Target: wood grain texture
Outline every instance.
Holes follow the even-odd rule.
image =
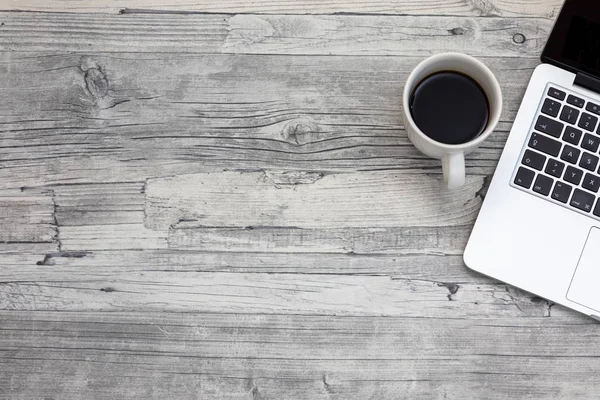
[[[153,229],[166,229],[182,220],[195,220],[203,226],[231,226],[235,227],[264,226],[312,228],[331,227],[442,226],[460,225],[473,222],[481,204],[481,198],[473,195],[483,187],[483,178],[470,179],[465,186],[454,192],[443,191],[443,181],[425,176],[405,177],[393,172],[365,172],[353,174],[337,174],[325,175],[318,173],[223,172],[208,174],[191,174],[178,177],[149,180],[146,189],[147,203],[145,211],[145,225]]]
[[[4,190],[0,191],[0,227],[4,227],[9,229],[0,229],[0,243],[9,244],[15,244],[37,242],[44,242],[46,243],[55,241],[57,235],[55,217],[55,203],[51,192],[43,190],[32,190],[25,193],[17,188],[13,190]]]
[[[3,12],[0,21],[0,397],[14,399],[148,398],[273,399],[421,399],[589,398],[599,391],[598,332],[595,322],[535,296],[467,270],[462,262],[462,253],[524,91],[560,5],[558,0],[519,2],[505,0],[369,2],[338,0],[323,2],[262,0],[250,3],[237,1],[112,2],[5,0],[0,8],[47,12]],[[442,191],[440,163],[419,154],[407,140],[402,121],[400,92],[410,71],[424,56],[445,50],[466,51],[481,58],[499,78],[506,103],[496,134],[467,159],[468,184],[455,194]]]
[[[106,55],[100,54],[33,56],[29,53],[7,53],[2,54],[5,81],[3,92],[12,101],[0,103],[2,157],[0,161],[0,187],[9,188],[63,184],[142,182],[151,177],[220,171],[224,168],[241,170],[272,169],[315,172],[392,169],[434,174],[440,174],[439,163],[420,154],[409,142],[403,129],[400,94],[410,70],[420,61],[419,57],[305,56],[286,57],[269,55]],[[469,157],[467,166],[470,174],[490,175],[493,171],[530,74],[540,62],[535,58],[492,58],[485,61],[496,73],[502,85],[506,105],[498,131],[479,151]]]
[[[249,226],[241,228],[231,227],[204,227],[201,221],[185,220],[171,226],[169,237],[169,247],[173,249],[188,250],[233,252],[308,253],[314,252],[340,254],[355,254],[359,255],[374,254],[416,255],[416,254],[445,256],[462,254],[470,232],[470,224],[466,225],[437,227],[405,226],[400,227],[336,228],[303,229],[291,227],[273,227]]]
[[[0,308],[5,310],[66,311],[117,311],[121,310],[193,312],[284,313],[289,314],[401,316],[453,318],[485,317],[489,315],[508,317],[550,316],[550,304],[536,297],[499,284],[450,284],[410,279],[392,279],[388,277],[325,275],[266,274],[175,272],[131,272],[127,271],[107,272],[101,270],[84,275],[66,276],[48,282],[36,277],[34,282],[0,282]]]
[[[418,55],[423,56],[443,51],[462,51],[477,56],[503,56],[510,57],[538,55],[542,50],[552,25],[552,20],[541,20],[537,18],[523,18],[513,19],[494,17],[479,19],[472,17],[406,16],[349,16],[339,15],[327,16],[251,15],[211,15],[143,14],[111,16],[60,14],[47,14],[5,13],[0,15],[2,21],[0,45],[10,50],[29,51],[87,52],[91,50],[107,52],[182,53],[191,54],[224,53],[247,54],[354,55]]]
[[[123,14],[173,11],[184,13],[222,13],[313,14],[347,13],[368,14],[404,14],[493,16],[500,15],[510,17],[530,16],[548,18],[554,17],[563,3],[559,0],[535,0],[524,2],[519,2],[508,0],[459,0],[450,2],[441,0],[417,0],[387,2],[380,0],[365,1],[351,0],[332,0],[324,2],[313,0],[261,0],[250,3],[240,0],[228,0],[216,2],[208,0],[174,0],[169,2],[133,0],[118,1],[114,0],[106,0],[99,2],[88,0],[56,0],[50,3],[42,0],[3,0],[0,4],[1,10],[13,10],[92,13],[96,12],[116,14]]]
[[[50,280],[58,276],[67,276],[71,279],[87,279],[89,271],[93,271],[114,276],[127,271],[142,273],[167,272],[177,273],[204,272],[283,274],[374,276],[388,276],[393,278],[436,281],[445,284],[476,283],[490,283],[488,279],[465,269],[461,256],[405,255],[365,255],[314,253],[241,252],[187,251],[170,249],[148,250],[68,250],[59,251],[54,247],[46,245],[12,247],[11,251],[5,250],[0,261],[4,268],[1,273],[4,282],[36,281],[41,279]]]
[[[598,363],[588,362],[598,355],[598,325],[589,320],[564,318],[474,319],[437,319],[419,318],[218,314],[114,313],[43,313],[3,312],[0,341],[3,356],[0,365],[0,386],[19,399],[30,397],[74,398],[85,396],[108,398],[119,392],[125,397],[165,397],[191,399],[201,397],[232,399],[280,398],[325,399],[337,398],[354,399],[373,397],[380,399],[444,398],[449,399],[480,398],[500,399],[511,398],[582,398],[600,385]],[[565,383],[565,371],[580,371]]]
[[[284,53],[320,55],[325,54],[390,55],[429,55],[433,53],[452,51],[464,52],[477,56],[497,55],[511,57],[541,53],[553,21],[530,18],[509,19],[505,18],[478,18],[428,16],[414,17],[366,16],[343,17],[339,16],[278,16],[236,15],[228,19],[228,32],[221,50],[227,53],[275,54]]]

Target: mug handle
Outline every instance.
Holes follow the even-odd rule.
[[[462,153],[446,154],[442,159],[442,165],[444,180],[449,190],[454,190],[459,188],[464,185],[465,181],[465,164],[464,153],[460,152]]]

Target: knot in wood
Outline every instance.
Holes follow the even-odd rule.
[[[289,143],[295,145],[304,145],[313,141],[313,134],[318,133],[319,129],[317,124],[313,121],[305,118],[299,118],[301,119],[296,119],[289,122],[284,126],[282,133],[283,138]]]
[[[517,33],[513,35],[513,41],[518,44],[523,44],[527,40],[525,36],[524,35],[520,33]]]
[[[107,95],[108,91],[108,82],[105,76],[100,69],[96,68],[91,68],[86,71],[84,77],[86,85],[88,91],[94,98],[99,99],[103,98]]]
[[[458,27],[456,28],[450,29],[449,32],[450,33],[453,35],[463,35],[467,32],[466,31],[464,28]]]

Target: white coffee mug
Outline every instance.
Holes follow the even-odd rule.
[[[502,95],[499,83],[493,73],[482,62],[468,55],[459,53],[441,53],[428,58],[421,62],[411,73],[404,88],[403,97],[403,105],[405,126],[410,140],[416,148],[426,155],[441,160],[445,183],[449,189],[457,189],[465,183],[465,155],[474,151],[491,135],[499,121],[502,109]],[[487,97],[489,105],[489,116],[487,126],[483,132],[468,142],[460,144],[447,144],[435,141],[423,133],[418,127],[412,117],[410,109],[410,99],[414,89],[423,79],[434,73],[443,71],[456,71],[473,78],[483,89]]]

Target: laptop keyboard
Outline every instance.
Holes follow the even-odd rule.
[[[583,214],[600,219],[600,202],[599,198],[600,180],[600,156],[599,152],[600,142],[600,101],[591,101],[582,96],[549,84],[541,102],[541,106],[535,117],[535,122],[512,181],[516,187]]]

